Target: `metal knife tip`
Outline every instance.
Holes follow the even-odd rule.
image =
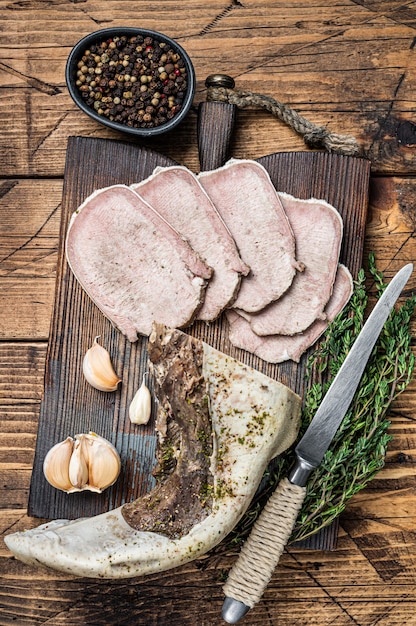
[[[413,272],[414,266],[415,265],[411,262],[403,266],[397,273],[406,277],[406,283],[408,279],[409,280]]]

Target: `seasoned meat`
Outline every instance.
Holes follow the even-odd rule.
[[[229,338],[233,346],[246,350],[271,363],[280,363],[287,360],[299,361],[301,356],[325,331],[329,322],[333,320],[346,304],[351,296],[353,287],[351,275],[345,266],[339,265],[334,285],[333,292],[325,309],[325,319],[319,319],[312,323],[310,327],[303,332],[292,336],[278,335],[258,336],[252,329],[248,321],[232,310],[225,312],[229,323]],[[307,306],[305,302],[299,306]]]
[[[203,345],[188,335],[178,332],[171,333],[168,341],[165,328],[156,326],[150,337],[149,346],[150,369],[155,375],[155,392],[159,402],[157,424],[160,441],[157,457],[158,465],[155,474],[158,484],[148,495],[123,507],[123,515],[127,522],[136,529],[163,533],[173,539],[186,534],[191,528],[210,514],[212,507],[213,476],[210,470],[213,441],[207,394],[202,373],[203,355]]]
[[[197,319],[211,322],[218,317],[226,307],[231,305],[237,295],[240,284],[241,274],[246,275],[250,268],[241,260],[234,240],[215,207],[193,173],[185,167],[174,166],[165,168],[157,168],[151,177],[130,187],[167,220],[190,244],[207,264],[214,269],[213,275],[207,286],[204,302],[198,312]]]
[[[343,231],[342,219],[336,209],[324,201],[312,199],[304,200],[295,198],[287,194],[278,193],[295,236],[297,257],[306,265],[304,271],[295,276],[291,286],[281,298],[256,314],[241,313],[250,323],[252,330],[259,335],[291,335],[304,331],[317,319],[326,319],[325,307],[331,295],[337,269]]]
[[[153,492],[140,499],[98,516],[71,521],[56,520],[32,530],[6,536],[6,543],[18,558],[33,565],[43,565],[78,576],[109,578],[127,578],[170,569],[188,562],[202,555],[219,543],[233,528],[249,506],[269,461],[292,444],[298,433],[301,399],[284,385],[193,338],[186,336],[179,331],[155,325],[150,337],[150,357],[160,402],[158,425],[161,434],[158,471],[159,483]]]
[[[200,173],[198,177],[202,185],[211,198],[234,238],[242,258],[251,269],[247,277],[242,279],[240,290],[233,306],[248,312],[258,311],[279,298],[290,287],[296,271],[302,269],[295,259],[295,239],[281,202],[266,170],[259,164],[254,161],[232,159],[219,169]]]
[[[66,252],[68,262],[75,276],[94,302],[119,330],[131,341],[137,340],[138,334],[149,335],[154,321],[181,328],[192,323],[203,301],[207,281],[213,271],[205,264],[190,246],[166,221],[135,193],[125,185],[116,185],[95,192],[82,204],[72,217],[67,235]]]

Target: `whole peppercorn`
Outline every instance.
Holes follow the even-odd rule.
[[[180,55],[172,50],[169,44],[160,42],[153,38],[138,35],[130,37],[122,36],[109,39],[92,45],[84,51],[77,65],[76,85],[85,103],[90,106],[100,115],[133,128],[160,126],[173,117],[180,109],[187,86],[188,79],[184,62]]]

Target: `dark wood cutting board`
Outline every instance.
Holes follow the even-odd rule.
[[[68,267],[65,258],[65,236],[70,216],[86,197],[96,189],[118,183],[132,184],[149,176],[155,167],[173,164],[172,160],[147,148],[126,142],[82,137],[70,137],[68,144],[63,194],[61,234],[54,309],[47,354],[44,385],[28,508],[29,515],[45,518],[75,518],[94,515],[114,508],[143,494],[153,486],[152,470],[156,441],[154,430],[154,413],[148,425],[139,427],[129,424],[128,407],[147,368],[147,339],[143,338],[132,344],[111,325],[80,287]],[[304,198],[312,197],[323,198],[338,209],[344,219],[344,237],[341,259],[355,276],[361,266],[368,199],[369,162],[364,159],[307,151],[298,153],[276,153],[259,159],[269,172],[277,189]],[[116,484],[101,495],[87,492],[68,495],[51,487],[43,477],[43,460],[51,446],[67,437],[92,430],[107,438],[118,448],[122,462],[122,472]],[[248,353],[232,347],[228,340],[226,323],[221,319],[212,324],[196,323],[186,331],[287,385],[302,396],[305,389],[306,354],[298,365],[290,361],[280,365],[271,365]],[[198,133],[202,169],[212,168],[222,164],[227,158],[235,119],[235,109],[230,105],[205,103],[201,106]],[[98,334],[101,342],[109,351],[116,371],[123,381],[116,392],[106,393],[95,390],[86,383],[82,373],[82,358]]]

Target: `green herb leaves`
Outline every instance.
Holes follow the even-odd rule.
[[[388,431],[390,423],[387,417],[392,401],[406,388],[412,378],[414,367],[414,356],[411,350],[410,322],[415,309],[416,297],[412,296],[392,311],[382,331],[370,358],[352,403],[320,466],[312,473],[307,485],[307,494],[290,541],[305,539],[332,523],[344,509],[349,499],[367,485],[384,464],[387,444],[392,438]],[[318,348],[311,357],[308,364],[308,390],[305,397],[299,438],[303,435],[337,372],[364,324],[368,298],[365,272],[360,270],[350,302],[330,325]],[[268,497],[293,464],[293,448],[279,458],[273,471],[264,482],[264,488],[249,512],[235,531],[234,544],[237,537],[243,538],[260,512]],[[383,292],[386,285],[381,272],[376,269],[374,255],[369,255],[369,273],[375,283],[378,297]]]
[[[391,438],[387,431],[390,424],[387,418],[389,407],[398,394],[406,388],[412,377],[414,366],[414,356],[411,351],[410,321],[414,311],[416,301],[414,296],[392,312],[382,331],[365,371],[353,401],[322,463],[312,475],[307,487],[307,494],[304,505],[293,533],[292,540],[304,539],[331,523],[344,509],[349,499],[365,487],[384,464],[387,445]],[[365,273],[361,270],[355,285],[354,292],[349,304],[331,324],[320,347],[311,358],[309,365],[311,385],[306,397],[303,415],[303,430],[307,427],[325,393],[360,331],[363,325],[368,298],[365,286]],[[385,285],[382,273],[376,269],[373,255],[369,256],[369,271],[376,284],[378,296],[384,291]],[[330,374],[324,384],[322,377],[327,370]]]

